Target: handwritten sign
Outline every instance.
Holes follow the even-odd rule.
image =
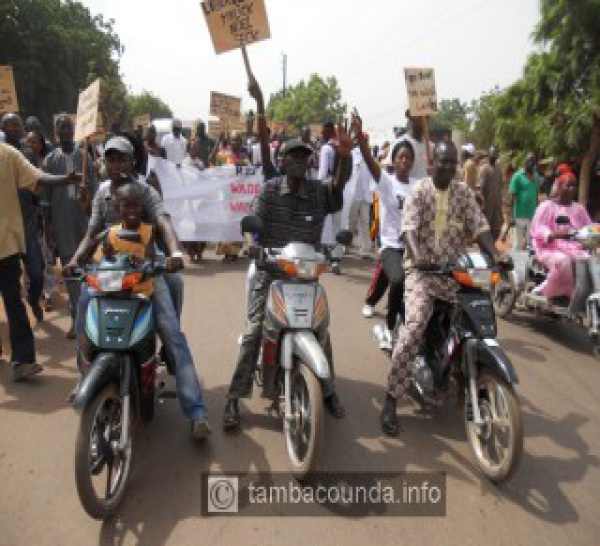
[[[17,112],[19,110],[12,66],[0,66],[0,114]]]
[[[133,121],[133,128],[137,130],[138,127],[147,128],[151,125],[151,118],[150,114],[146,114],[135,117]]]
[[[436,115],[438,111],[434,72],[433,68],[404,68],[409,102],[410,115],[415,117],[420,116]]]
[[[231,96],[214,91],[211,91],[210,106],[210,115],[218,116],[221,121],[229,119],[239,120],[241,116],[241,98]]]
[[[206,0],[200,3],[212,38],[214,49],[217,54],[223,53],[251,43],[270,38],[270,32],[264,0]]]
[[[88,137],[93,135],[99,131],[101,126],[101,121],[99,113],[100,89],[100,81],[102,80],[98,79],[79,95],[77,114],[77,122],[75,128],[75,134],[74,138],[76,142],[80,141]]]
[[[227,135],[233,132],[242,133],[246,133],[246,123],[244,119],[235,120],[231,119],[232,120],[214,121],[209,121],[207,131],[209,136],[215,139],[219,137],[222,133]]]
[[[272,121],[270,124],[271,133],[276,134],[288,134],[290,127],[289,123],[284,121]]]

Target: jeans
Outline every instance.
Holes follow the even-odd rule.
[[[44,278],[44,259],[37,235],[33,233],[32,234],[26,233],[26,253],[22,257],[26,272],[29,279],[29,286],[27,298],[28,302],[33,303],[39,302],[43,292]]]
[[[0,259],[0,288],[8,321],[9,333],[12,354],[11,363],[32,363],[36,361],[34,339],[26,310],[20,295],[20,284],[21,268],[19,255],[16,254]]]
[[[513,250],[518,251],[527,249],[527,248],[530,243],[530,232],[531,220],[524,218],[516,218],[515,223],[513,245]]]
[[[153,278],[154,288],[152,299],[154,316],[157,332],[164,346],[170,361],[174,363],[177,389],[181,409],[184,416],[192,420],[200,420],[206,418],[206,409],[201,388],[191,353],[184,334],[181,329],[180,323],[167,281],[163,276]],[[85,320],[86,311],[93,292],[87,287],[81,293],[78,307],[77,320],[77,332],[78,338],[84,334]],[[178,286],[177,279],[174,280],[172,286]],[[174,277],[179,277],[175,274],[170,275]]]

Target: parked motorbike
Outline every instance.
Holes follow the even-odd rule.
[[[575,289],[569,298],[547,298],[541,294],[535,293],[534,289],[546,280],[547,270],[537,259],[533,249],[513,252],[512,257],[515,265],[512,271],[503,272],[500,280],[493,291],[493,303],[499,317],[507,317],[515,310],[526,311],[539,315],[586,325],[594,355],[600,359],[600,258],[595,251],[600,245],[600,224],[591,224],[569,234],[570,238],[582,244],[590,253],[590,260],[578,260],[575,264]],[[559,226],[569,229],[570,223],[568,216],[559,216],[556,221]]]
[[[255,374],[256,383],[263,388],[263,396],[273,401],[272,408],[283,418],[285,439],[292,472],[300,480],[316,469],[323,436],[323,395],[320,381],[331,379],[332,348],[329,333],[329,311],[325,290],[319,283],[319,276],[329,269],[326,256],[316,250],[312,245],[301,243],[290,243],[282,248],[253,247],[249,254],[255,259],[257,268],[270,271],[276,279],[271,284],[267,300],[261,347]],[[242,231],[260,236],[263,224],[258,217],[250,216],[242,219]],[[341,244],[350,244],[352,236],[350,232],[340,232],[336,240]]]
[[[456,304],[437,299],[417,355],[411,365],[413,383],[409,394],[423,407],[444,406],[452,393],[456,393],[459,403],[464,399],[464,415],[466,434],[478,468],[492,482],[498,483],[509,479],[517,471],[523,448],[523,436],[521,408],[514,387],[518,380],[516,372],[509,359],[496,340],[497,328],[493,305],[488,293],[500,276],[498,269],[490,267],[485,257],[480,254],[463,254],[455,264],[427,268],[428,273],[452,277],[459,285]],[[394,338],[402,326],[398,324]]]
[[[133,262],[127,255],[116,255],[102,258],[100,263],[86,266],[82,274],[86,285],[94,290],[85,318],[85,334],[81,340],[82,362],[84,376],[72,406],[81,414],[75,452],[75,471],[77,490],[83,507],[93,519],[107,519],[115,514],[124,497],[131,468],[133,452],[133,430],[138,424],[153,419],[156,394],[157,353],[154,321],[151,301],[146,297],[133,291],[138,284],[165,271],[164,264],[155,261]],[[119,238],[138,243],[141,239],[137,233],[123,230],[117,234]]]

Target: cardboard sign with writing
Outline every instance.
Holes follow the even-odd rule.
[[[218,121],[208,121],[207,132],[210,138],[216,139],[223,133],[227,133],[227,129],[224,122]]]
[[[6,66],[0,66],[0,114],[18,112],[19,109],[14,79],[13,67],[4,65]]]
[[[290,126],[288,122],[282,121],[272,121],[270,124],[270,128],[272,133],[275,134],[288,134],[290,129]]]
[[[204,0],[201,5],[212,39],[215,52],[218,54],[232,50],[248,44],[270,38],[270,32],[264,0]]]
[[[230,96],[219,92],[211,91],[210,108],[210,115],[218,116],[221,121],[232,119],[235,120],[239,120],[241,116],[241,98]]]
[[[438,110],[434,72],[433,68],[406,68],[404,69],[409,101],[409,108],[412,117],[421,116],[438,115]]]
[[[147,128],[151,125],[151,116],[148,114],[143,114],[145,115],[138,116],[134,118],[133,123],[133,128],[137,130],[138,127]]]
[[[77,142],[95,134],[101,129],[101,119],[99,114],[100,86],[101,80],[98,79],[79,95],[77,114],[77,120],[74,139]]]

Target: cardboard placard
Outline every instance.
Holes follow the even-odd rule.
[[[248,44],[270,38],[270,32],[264,0],[204,0],[201,5],[211,36],[216,54],[218,54],[232,50]]]
[[[135,117],[133,121],[133,128],[136,129],[141,126],[144,129],[148,128],[151,124],[151,118],[150,114],[146,114]]]
[[[215,91],[211,91],[210,106],[210,115],[216,116],[222,121],[232,119],[239,120],[241,116],[241,98],[231,96],[221,93]]]
[[[226,136],[233,132],[244,133],[246,132],[246,123],[244,119],[238,120],[210,121],[208,121],[207,133],[210,138],[217,139],[223,132]]]
[[[421,116],[438,115],[438,110],[434,72],[433,68],[404,68],[408,97],[410,114],[414,117]]]
[[[316,139],[321,137],[322,133],[322,123],[310,123],[308,126],[310,131],[311,137],[312,140],[316,140]]]
[[[5,65],[0,67],[0,114],[11,113],[16,113],[19,109],[12,66]]]
[[[271,133],[274,134],[283,134],[281,133],[288,134],[289,132],[290,126],[288,122],[282,121],[271,121],[270,124]]]
[[[79,95],[77,114],[77,119],[74,140],[78,142],[97,133],[101,128],[101,119],[99,113],[100,91],[100,86],[101,80],[98,79]]]

